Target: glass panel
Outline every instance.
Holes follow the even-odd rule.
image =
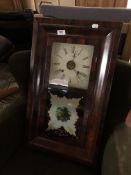
[[[45,127],[46,132],[50,135],[63,136],[70,136],[74,139],[79,138],[80,140],[82,128],[82,121],[84,117],[84,109],[88,86],[92,62],[94,51],[94,46],[89,44],[77,44],[58,42],[53,42],[51,49],[51,53],[50,70],[49,75],[48,98],[47,103],[48,108],[46,128]]]

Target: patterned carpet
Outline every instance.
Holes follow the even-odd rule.
[[[0,63],[0,89],[15,87],[18,87],[18,85],[15,79],[10,71],[9,67],[8,65],[4,63]],[[17,96],[19,94],[14,94],[16,95],[11,95],[5,98],[1,99],[0,100],[0,112],[6,109],[10,103],[12,103]]]

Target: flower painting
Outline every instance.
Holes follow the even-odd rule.
[[[65,97],[59,97],[56,95],[52,95],[51,93],[51,107],[49,111],[48,111],[50,120],[49,118],[48,126],[47,130],[56,130],[62,127],[63,127],[65,131],[71,135],[76,136],[76,126],[75,126],[78,119],[78,115],[76,110],[79,104],[79,100],[80,102],[81,98],[73,98],[69,99]]]

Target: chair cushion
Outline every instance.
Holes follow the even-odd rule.
[[[4,63],[0,63],[0,90],[13,88],[14,87],[18,88],[18,84],[15,79],[13,75],[10,71],[8,64]],[[13,100],[14,101],[18,94],[18,93],[15,94],[11,93],[13,94],[6,97],[7,98],[3,98],[1,99],[0,97],[0,114],[1,116],[1,112],[10,105],[10,102],[11,104]]]
[[[28,87],[29,78],[30,68],[30,59],[31,51],[29,50],[22,50],[24,51],[20,51],[13,53],[15,54],[12,54],[9,60],[9,62],[8,62],[12,73],[16,80],[19,86],[21,93],[24,97],[27,97]]]

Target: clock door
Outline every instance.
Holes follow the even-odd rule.
[[[63,20],[48,18],[39,17],[35,18],[34,27],[32,52],[31,63],[31,77],[29,89],[28,104],[28,109],[27,114],[29,122],[29,140],[30,144],[77,160],[91,165],[95,164],[99,148],[99,144],[101,139],[102,129],[105,114],[114,70],[117,45],[121,27],[121,23],[101,22],[95,22],[95,29],[94,26],[94,22],[87,21]]]

